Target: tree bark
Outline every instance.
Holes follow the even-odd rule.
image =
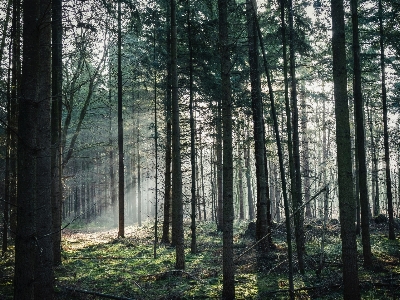
[[[61,157],[62,153],[61,144],[61,127],[62,105],[62,19],[62,0],[53,0],[52,3],[52,84],[51,129],[51,137],[52,151],[51,155],[52,183],[51,191],[52,195],[52,209],[53,225],[52,229],[53,233],[53,251],[54,265],[56,266],[61,265],[61,214],[62,192],[62,185],[61,178],[62,174],[61,165]]]
[[[388,121],[387,102],[386,84],[385,67],[384,37],[383,22],[383,15],[382,0],[379,0],[379,13],[380,35],[380,56],[381,74],[382,96],[383,115],[384,131],[384,142],[385,158],[386,188],[388,205],[389,225],[389,240],[395,240],[394,224],[393,211],[393,201],[391,177],[389,145]]]
[[[119,226],[118,237],[124,237],[124,201],[125,184],[124,167],[124,161],[123,138],[123,119],[122,112],[123,108],[122,101],[122,69],[121,62],[122,58],[121,53],[121,14],[121,1],[119,0],[118,3],[118,67],[118,75],[117,73],[118,81],[118,159],[119,163],[118,164],[119,168],[118,169],[119,178],[118,187],[118,204]]]
[[[263,106],[261,96],[261,82],[260,78],[259,67],[257,35],[257,31],[255,23],[256,5],[253,0],[247,0],[246,3],[248,36],[248,47],[250,71],[251,92],[254,136],[254,150],[256,169],[257,191],[257,209],[256,232],[256,238],[259,242],[259,248],[263,253],[269,250],[268,239],[263,238],[268,234],[267,209],[267,181],[265,165],[265,147],[263,113]]]
[[[180,139],[179,109],[178,88],[177,61],[177,32],[176,9],[176,0],[171,0],[171,64],[172,102],[172,182],[172,243],[175,247],[176,251],[176,259],[175,268],[184,270],[185,266],[184,240],[183,219],[182,179],[181,162]]]
[[[338,168],[338,187],[341,231],[343,271],[344,299],[361,299],[358,276],[357,261],[357,248],[355,230],[354,226],[355,220],[355,204],[353,192],[353,182],[351,158],[351,147],[350,134],[349,113],[347,91],[346,49],[345,44],[345,28],[343,0],[331,0],[332,16],[332,39],[333,61],[333,75],[336,123],[337,160]]]
[[[358,170],[360,194],[361,214],[361,226],[363,250],[364,264],[365,267],[370,267],[372,264],[372,259],[369,228],[369,203],[367,179],[366,159],[365,148],[365,138],[364,115],[363,101],[362,97],[361,76],[360,53],[358,26],[357,0],[351,0],[352,21],[353,29],[353,43],[354,75],[353,73],[354,79],[353,93],[355,105],[355,114],[357,126],[356,127],[357,150],[358,156]]]
[[[228,19],[228,0],[218,0],[219,24],[219,35],[221,66],[221,102],[222,106],[223,148],[223,203],[223,284],[222,299],[235,299],[234,267],[233,258],[233,220],[234,216],[233,197],[233,178],[232,133],[232,107],[231,94],[230,71],[231,66],[230,57]]]

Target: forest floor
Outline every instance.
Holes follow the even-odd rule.
[[[189,224],[185,224],[187,229],[185,237],[187,247],[185,271],[174,270],[175,250],[168,245],[159,244],[156,249],[156,258],[154,258],[154,226],[148,223],[141,227],[133,226],[126,227],[125,238],[117,238],[117,228],[101,226],[99,220],[90,224],[74,224],[63,231],[62,254],[63,264],[55,269],[57,299],[219,299],[222,289],[222,233],[217,232],[215,224],[208,222],[200,222],[197,227],[197,254],[190,254],[190,237]],[[284,226],[274,226],[272,238],[275,246],[266,257],[259,258],[256,249],[251,247],[254,243],[253,232],[247,230],[249,222],[235,222],[234,231],[234,247],[236,271],[235,276],[237,299],[288,299],[288,263]],[[319,221],[308,221],[305,226],[307,255],[305,256],[306,272],[302,276],[298,271],[297,260],[294,256],[294,282],[297,299],[342,299],[341,270],[342,266],[341,259],[340,227],[336,222],[330,222],[325,233],[324,262],[320,267],[321,251],[322,227]],[[387,225],[371,224],[371,241],[374,265],[370,270],[362,267],[361,238],[358,238],[359,260],[359,276],[363,299],[400,299],[400,238],[390,242],[387,237]],[[0,299],[12,299],[12,283],[14,254],[12,245],[9,250],[0,260]]]

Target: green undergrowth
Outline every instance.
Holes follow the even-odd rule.
[[[127,226],[125,238],[117,238],[117,229],[96,222],[66,229],[63,233],[63,265],[55,268],[57,299],[103,299],[105,295],[128,299],[219,299],[222,289],[222,233],[217,232],[215,224],[208,222],[199,222],[197,229],[197,254],[190,254],[190,225],[185,223],[186,258],[186,267],[184,271],[174,270],[175,249],[166,244],[156,244],[156,258],[154,258],[154,226],[148,222],[143,227]],[[275,246],[266,256],[259,257],[255,249],[248,250],[255,242],[250,234],[245,234],[248,222],[234,222],[235,284],[237,299],[288,299],[288,264],[285,231],[282,227],[275,227],[273,231],[273,239]],[[321,266],[321,245],[322,227],[313,221],[305,227],[306,246],[307,252],[305,257],[306,271],[302,276],[298,271],[296,256],[294,256],[294,284],[297,299],[342,299],[341,271],[342,270],[339,225],[330,225],[327,230],[323,257]],[[363,299],[400,299],[400,240],[389,241],[383,228],[371,228],[371,242],[375,265],[370,269],[365,269],[362,264],[361,240],[359,242],[359,275]],[[12,299],[13,251],[11,246],[9,251],[1,260],[0,299]]]

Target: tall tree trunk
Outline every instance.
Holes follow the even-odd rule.
[[[155,203],[153,207],[154,209],[154,218],[155,222],[154,227],[154,251],[153,255],[155,260],[157,257],[158,231],[158,133],[157,110],[157,70],[155,67],[154,74],[154,137],[155,159],[155,179],[154,177],[155,183]],[[156,62],[156,27],[154,27],[153,54],[153,61]]]
[[[296,241],[298,260],[300,273],[304,274],[305,270],[304,263],[304,259],[305,245],[303,224],[304,220],[304,209],[302,205],[301,178],[300,153],[299,144],[298,116],[297,93],[297,85],[295,72],[296,68],[295,62],[294,27],[294,21],[293,4],[292,0],[288,0],[289,20],[289,34],[290,38],[289,41],[290,63],[291,90],[292,110],[293,145],[293,160],[295,181],[292,189],[294,216]]]
[[[245,147],[244,154],[245,166],[246,170],[245,175],[246,175],[247,195],[248,211],[249,215],[249,219],[252,220],[254,219],[254,212],[253,197],[251,181],[251,174],[250,153],[250,147],[251,146],[247,145]]]
[[[119,0],[118,3],[118,67],[118,75],[117,73],[118,81],[118,155],[119,167],[118,172],[119,172],[118,195],[119,227],[118,236],[123,238],[125,234],[124,233],[124,189],[125,182],[124,169],[123,134],[123,126],[122,109],[123,111],[122,102],[122,73],[121,58],[122,60],[121,51],[121,39],[122,41],[121,32],[121,1]]]
[[[137,210],[138,226],[142,226],[142,191],[141,170],[141,165],[140,144],[140,134],[139,113],[137,113],[137,127],[136,131],[137,135],[136,139],[137,163],[137,195],[138,193],[137,200],[138,204],[137,205]]]
[[[52,228],[53,234],[53,257],[55,266],[61,265],[61,214],[62,192],[62,186],[61,177],[62,173],[61,166],[61,127],[62,105],[62,0],[52,0],[52,86],[51,119],[51,137],[52,151],[51,155],[52,183],[51,190],[52,196],[52,210],[53,224]]]
[[[177,63],[177,32],[176,9],[176,0],[171,0],[171,69],[172,97],[172,177],[172,243],[175,247],[176,251],[176,258],[175,269],[185,269],[184,239],[183,220],[183,210],[182,187],[181,155],[180,148],[180,135],[179,112],[178,86]]]
[[[23,4],[23,40],[23,74],[21,86],[19,125],[19,137],[23,142],[19,143],[18,154],[18,204],[15,271],[14,294],[15,299],[53,299],[53,253],[51,232],[52,228],[51,207],[51,190],[49,186],[51,179],[51,147],[50,114],[51,84],[51,28],[48,24],[51,18],[48,1],[25,0]]]
[[[165,114],[166,122],[165,161],[165,174],[164,207],[164,213],[162,241],[164,243],[170,243],[169,234],[170,223],[171,197],[171,161],[172,157],[171,148],[171,131],[172,127],[171,110],[171,28],[170,24],[171,18],[170,19],[171,10],[170,1],[167,1],[167,12],[166,23],[167,21],[166,32],[167,36],[166,41],[167,63],[166,70],[167,68],[166,85]]]
[[[223,157],[223,212],[223,284],[222,299],[235,299],[235,293],[233,253],[233,221],[234,217],[233,194],[233,183],[232,128],[232,109],[231,92],[230,73],[231,65],[230,58],[228,18],[228,0],[218,0],[219,24],[219,35],[221,66],[221,101],[222,105]]]
[[[268,233],[267,210],[267,181],[265,165],[265,149],[263,113],[263,107],[261,95],[261,82],[260,78],[258,53],[257,32],[255,21],[256,3],[252,0],[247,0],[246,3],[248,36],[248,44],[250,72],[251,91],[254,137],[254,142],[257,188],[257,209],[256,232],[256,237],[259,242],[259,249],[264,252],[268,250],[268,239],[264,238]]]
[[[216,132],[217,130],[216,139],[216,154],[217,162],[216,160],[217,182],[217,205],[216,209],[217,223],[217,231],[223,231],[223,169],[223,165],[222,161],[223,157],[222,152],[222,131],[221,114],[222,110],[221,103],[221,97],[219,97],[218,100],[217,112],[216,121]]]
[[[243,147],[244,146],[240,143],[238,143],[238,187],[239,207],[239,218],[240,220],[244,220],[244,215],[245,215],[244,211],[243,186],[243,178],[242,155],[241,150],[244,148],[240,149],[239,150],[239,145]]]
[[[387,100],[386,86],[385,67],[384,39],[383,22],[383,16],[382,0],[379,0],[379,13],[380,35],[380,56],[381,74],[382,96],[383,115],[384,131],[384,140],[385,160],[386,182],[386,189],[388,205],[389,225],[389,240],[395,240],[394,224],[393,213],[393,198],[392,191],[390,161],[389,144],[388,123]]]
[[[290,299],[294,299],[293,267],[292,250],[291,236],[290,213],[289,203],[287,195],[287,191],[286,178],[283,159],[283,147],[281,144],[281,140],[279,130],[276,110],[275,106],[275,102],[273,94],[272,85],[269,69],[267,62],[262,36],[257,16],[255,12],[255,8],[253,5],[253,9],[255,16],[257,31],[261,49],[263,59],[263,63],[268,85],[270,102],[271,104],[271,116],[273,120],[273,124],[277,146],[278,155],[280,172],[281,175],[282,191],[284,202],[285,217],[286,229],[286,236],[288,251],[288,258],[289,270],[288,274],[289,280],[289,293]],[[286,53],[285,46],[284,48],[284,53]],[[283,21],[283,28],[285,28]],[[281,9],[284,9],[283,5]],[[286,58],[286,54],[285,56],[284,61]],[[285,32],[285,29],[282,30]]]
[[[353,27],[353,40],[354,78],[353,96],[355,104],[356,130],[358,161],[358,170],[360,193],[362,241],[363,247],[364,266],[368,267],[372,265],[372,259],[369,228],[369,203],[367,179],[366,159],[365,148],[365,138],[364,115],[361,80],[360,49],[359,42],[358,25],[357,0],[351,0],[352,23]]]
[[[189,101],[190,123],[190,133],[191,143],[190,150],[191,172],[191,253],[194,254],[197,252],[196,237],[196,177],[196,163],[195,126],[195,122],[193,110],[193,57],[191,24],[190,1],[188,0],[187,3],[187,20],[188,36],[189,58]],[[201,220],[201,212],[199,207],[199,217]]]
[[[307,130],[308,117],[307,114],[307,109],[304,92],[302,93],[301,104],[301,115],[302,113],[301,119],[302,141],[302,152],[303,168],[302,168],[304,179],[304,201],[306,204],[306,210],[305,214],[307,218],[312,218],[311,205],[309,201],[311,196],[310,173],[309,150],[309,142]]]
[[[20,39],[21,33],[21,24],[20,20],[21,14],[21,4],[20,0],[14,0],[13,5],[13,11],[11,36],[12,48],[12,59],[11,82],[11,107],[10,105],[11,117],[10,123],[11,131],[10,160],[10,223],[11,235],[13,236],[16,231],[17,221],[17,165],[18,156],[17,154],[18,140],[19,138],[17,134],[18,130],[19,107],[19,103],[17,99],[21,90],[20,86],[21,82],[21,63],[20,59],[21,51],[21,43]]]
[[[10,188],[10,163],[11,141],[11,97],[10,93],[11,75],[11,69],[9,66],[8,70],[7,83],[7,107],[6,105],[7,113],[7,122],[8,126],[6,128],[6,139],[5,167],[4,192],[5,190],[4,196],[3,219],[2,249],[2,255],[4,255],[8,248],[8,240],[9,222],[9,218]],[[11,62],[9,60],[9,65]]]
[[[338,172],[338,187],[341,230],[343,271],[344,299],[361,299],[358,276],[357,261],[357,248],[355,230],[354,226],[355,220],[355,204],[353,192],[353,182],[351,156],[351,147],[350,134],[349,113],[347,91],[346,49],[345,44],[345,29],[343,0],[331,0],[332,18],[332,35],[333,69],[334,94],[335,104],[337,156]]]

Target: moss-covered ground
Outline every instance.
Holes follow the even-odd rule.
[[[189,224],[184,225],[187,229],[185,237],[187,246],[186,259],[186,269],[182,271],[174,270],[175,252],[169,245],[158,244],[156,248],[156,258],[154,258],[154,226],[148,223],[141,227],[133,226],[126,227],[126,238],[117,238],[117,228],[100,226],[98,221],[90,224],[76,224],[63,231],[62,254],[63,264],[55,269],[56,299],[219,299],[222,288],[222,234],[217,232],[215,224],[211,222],[200,222],[197,227],[197,254],[190,254],[190,237]],[[234,245],[236,272],[235,276],[237,299],[288,299],[288,263],[284,229],[278,226],[273,229],[273,239],[275,246],[266,257],[259,258],[255,249],[248,250],[254,243],[251,232],[245,233],[249,222],[235,222]],[[306,271],[303,276],[298,272],[296,258],[294,256],[294,281],[297,299],[342,299],[341,268],[341,249],[339,224],[331,223],[327,228],[322,267],[321,266],[321,248],[322,226],[317,222],[308,222],[306,226]],[[378,227],[371,223],[371,241],[374,258],[374,265],[372,269],[365,269],[362,265],[361,241],[359,239],[359,276],[363,299],[400,299],[400,238],[393,241],[388,240],[386,226]],[[12,244],[8,252],[0,259],[0,299],[12,299],[12,286],[14,254]]]

